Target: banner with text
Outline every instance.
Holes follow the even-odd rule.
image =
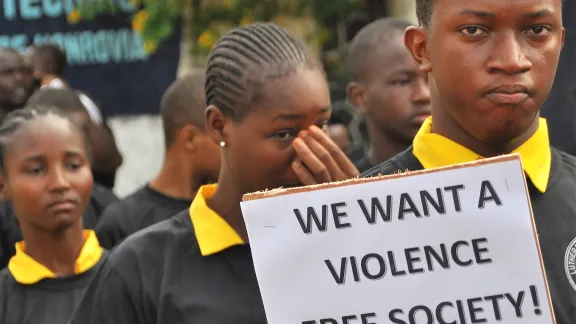
[[[160,46],[154,54],[150,55],[145,52],[142,39],[131,27],[130,18],[137,10],[130,0],[119,0],[111,1],[117,9],[117,15],[102,15],[96,19],[69,24],[67,18],[73,10],[76,0],[3,0],[0,9],[0,47],[11,47],[24,51],[29,45],[50,42],[59,44],[66,50],[69,63],[65,76],[72,87],[85,91],[93,97],[106,115],[158,113],[160,99],[163,93],[176,76],[180,53],[180,27],[176,25],[174,34]]]
[[[268,321],[275,324],[437,324],[504,323],[539,324],[554,324],[548,291],[540,256],[521,161],[517,154],[465,165],[390,177],[386,179],[364,179],[306,189],[291,189],[247,195],[241,205],[246,223],[257,275]]]

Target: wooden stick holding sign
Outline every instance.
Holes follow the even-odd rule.
[[[555,323],[522,166],[519,155],[509,155],[450,167],[368,179],[358,179],[337,183],[290,189],[280,189],[246,195],[241,205],[247,227],[257,276],[269,324],[280,324],[427,324],[432,323],[449,324],[503,323],[546,324]]]

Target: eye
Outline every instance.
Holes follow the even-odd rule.
[[[41,166],[40,165],[36,166],[30,166],[25,168],[25,173],[32,175],[37,175],[41,174],[44,170],[45,169]]]
[[[410,84],[412,80],[410,79],[397,79],[399,80],[395,80],[391,83],[394,85],[403,86],[408,85]]]
[[[544,36],[549,34],[552,30],[552,28],[548,26],[540,25],[536,25],[538,26],[533,26],[527,30],[526,29],[526,34],[534,36]]]
[[[81,168],[83,164],[77,161],[72,161],[65,164],[66,168],[74,171],[79,169]]]
[[[477,37],[486,34],[486,31],[481,28],[477,26],[466,26],[460,30],[460,32],[467,36],[473,36]]]
[[[296,137],[297,131],[293,130],[282,130],[273,134],[274,139],[281,141],[290,141],[294,139]]]

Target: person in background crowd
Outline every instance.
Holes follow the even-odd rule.
[[[17,50],[10,48],[0,47],[0,122],[5,115],[14,110],[23,107],[30,96],[38,87],[34,82],[30,68],[26,63],[24,58]]]
[[[98,131],[99,136],[103,136],[99,140],[105,145],[94,148],[105,150],[106,159],[97,160],[93,168],[94,180],[110,189],[114,188],[116,170],[121,166],[123,159],[116,146],[114,136],[111,130],[108,126],[99,108],[89,96],[79,90],[73,90],[77,92],[80,100],[84,106],[93,122],[106,132]],[[56,44],[42,44],[31,46],[27,51],[26,58],[33,71],[34,77],[40,80],[43,88],[69,88],[68,83],[64,80],[63,74],[67,64],[66,52]]]
[[[368,149],[363,158],[356,162],[357,168],[362,172],[377,164],[385,161],[408,147],[422,123],[430,114],[430,97],[426,74],[420,71],[410,55],[403,42],[403,32],[411,23],[394,18],[385,18],[373,22],[362,29],[352,40],[347,58],[347,67],[351,75],[352,80],[347,87],[347,97],[350,102],[365,118],[369,138]]]
[[[354,118],[355,111],[344,101],[332,102],[332,113],[328,123],[327,132],[328,136],[334,141],[337,146],[351,158],[350,154],[351,154],[354,148],[353,146],[351,130],[350,129],[350,125]]]
[[[8,114],[0,129],[0,168],[2,180],[6,183],[5,194],[15,210],[25,241],[16,244],[17,253],[10,260],[8,267],[0,272],[0,323],[21,324],[30,323],[41,324],[66,323],[95,272],[96,267],[104,258],[105,252],[100,246],[94,232],[83,230],[82,215],[89,202],[93,182],[89,164],[88,152],[82,131],[69,120],[50,108],[28,107]]]
[[[69,84],[63,77],[67,64],[67,57],[65,52],[62,48],[55,44],[46,43],[32,46],[28,48],[25,56],[28,64],[31,67],[34,78],[40,81],[41,87],[58,88],[69,88]],[[103,119],[101,111],[91,99],[86,95],[82,93],[80,96],[81,101],[84,103],[93,121],[99,125],[103,123]]]
[[[576,235],[576,201],[573,196],[576,191],[576,158],[550,147],[546,120],[539,118],[539,111],[552,86],[565,36],[563,25],[561,0],[495,1],[491,0],[460,1],[456,0],[417,0],[417,11],[421,28],[408,28],[404,40],[423,73],[429,73],[432,99],[432,118],[425,121],[413,142],[413,146],[384,163],[368,171],[364,176],[430,169],[514,152],[521,154],[543,261],[557,324],[576,324],[576,292],[566,256],[573,252]]]
[[[96,228],[96,233],[103,247],[110,249],[131,234],[168,218],[184,210],[188,209],[199,188],[203,185],[217,181],[220,168],[220,148],[209,136],[204,126],[204,115],[205,105],[204,86],[205,74],[201,72],[188,75],[176,80],[167,90],[162,98],[160,113],[162,119],[165,138],[165,155],[163,165],[159,173],[154,179],[131,195],[121,201],[111,205],[103,212],[102,219]]]
[[[328,125],[327,132],[329,136],[340,149],[344,152],[349,152],[351,143],[350,142],[350,136],[348,128],[345,124],[339,123],[332,123]]]
[[[112,251],[87,290],[72,319],[71,324],[201,323],[222,324],[261,324],[266,320],[240,205],[243,194],[280,187],[289,187],[349,179],[359,174],[355,167],[322,130],[328,122],[331,111],[331,102],[325,76],[316,58],[304,45],[285,30],[273,24],[253,24],[234,29],[221,38],[209,56],[205,89],[208,108],[205,114],[205,127],[215,142],[222,146],[222,163],[218,184],[202,186],[189,209],[130,236]]]
[[[108,170],[115,170],[122,162],[122,157],[117,147],[112,132],[101,125],[97,125],[90,117],[82,102],[80,100],[77,92],[68,88],[57,89],[53,88],[41,88],[28,100],[31,104],[56,106],[61,107],[72,114],[71,116],[75,121],[79,122],[89,140],[93,160],[92,167],[95,182],[104,187],[111,189]]]

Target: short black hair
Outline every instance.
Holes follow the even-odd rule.
[[[167,148],[171,146],[175,140],[177,132],[182,129],[185,125],[191,124],[202,130],[204,127],[204,113],[206,106],[204,91],[205,71],[199,71],[188,74],[178,79],[171,84],[165,92],[161,100],[161,104],[160,113],[162,120],[165,139],[165,144]]]
[[[403,33],[412,23],[406,20],[395,18],[383,18],[374,21],[361,29],[354,37],[349,46],[346,60],[346,64],[350,78],[354,81],[358,81],[364,77],[367,72],[371,70],[372,57],[377,54],[375,50],[378,47],[383,47],[387,46],[391,38]]]
[[[256,23],[233,29],[223,36],[217,43],[209,55],[207,66],[205,89],[207,105],[214,105],[236,121],[240,120],[260,98],[260,87],[264,85],[267,80],[284,77],[301,69],[310,68],[317,68],[322,70],[318,60],[303,43],[283,28],[271,23]]]
[[[66,88],[50,88],[46,87],[38,90],[31,96],[27,103],[32,106],[48,106],[57,108],[60,112],[65,114],[81,112],[89,113],[80,99],[78,92],[72,89]]]
[[[12,137],[17,131],[30,122],[38,118],[53,115],[57,116],[67,121],[76,128],[83,139],[89,161],[91,161],[91,153],[88,141],[82,129],[68,118],[58,107],[35,105],[28,105],[26,107],[13,111],[6,115],[6,116],[0,125],[0,174],[5,174],[5,154],[11,142]]]
[[[47,43],[45,44],[33,45],[29,50],[30,59],[33,65],[33,68],[38,68],[41,72],[53,74],[57,76],[62,76],[67,64],[67,56],[64,50],[59,45]]]
[[[416,2],[416,13],[418,20],[420,24],[421,25],[425,27],[429,27],[431,20],[434,0],[415,0]],[[561,0],[561,3],[564,3],[564,0]],[[464,1],[470,1],[468,0],[461,0]]]

